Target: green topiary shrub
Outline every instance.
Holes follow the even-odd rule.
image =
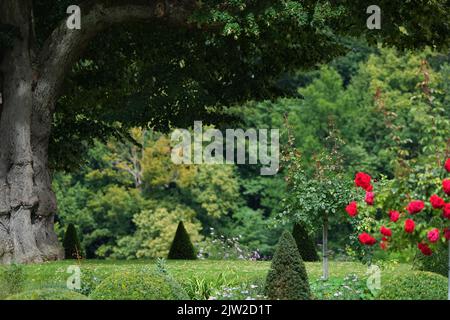
[[[194,247],[186,230],[182,221],[180,221],[173,241],[168,255],[168,259],[192,260],[197,259]]]
[[[49,288],[47,289],[43,289],[28,291],[23,292],[15,295],[10,296],[5,300],[89,300],[89,298],[83,295],[73,291],[62,289]]]
[[[294,225],[292,234],[294,238],[300,254],[304,262],[312,262],[319,261],[319,257],[317,253],[315,245],[313,241],[310,237],[307,231],[303,225],[299,223],[294,224]]]
[[[81,255],[81,247],[77,232],[74,225],[73,224],[69,224],[66,231],[63,242],[64,252],[65,250],[65,259],[77,259],[82,256]]]
[[[308,279],[304,263],[299,253],[293,237],[291,233],[285,230],[280,239],[276,251],[273,258],[271,268],[269,271],[266,282],[265,291],[266,294],[269,299],[292,300],[309,300],[311,297]]]
[[[402,274],[396,275],[388,280],[383,281],[380,294],[379,294],[378,299],[385,300],[447,300],[447,278],[434,273],[418,271],[412,271]]]
[[[174,280],[161,273],[151,270],[144,270],[134,271],[124,271],[113,274],[101,282],[92,293],[90,297],[96,300],[185,300],[189,298],[180,285]]]

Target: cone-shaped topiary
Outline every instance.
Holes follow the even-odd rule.
[[[180,221],[178,225],[176,233],[173,241],[168,255],[168,259],[176,259],[193,260],[197,258],[194,247],[186,230],[182,221]]]
[[[69,224],[66,231],[63,242],[63,245],[65,253],[65,259],[76,259],[80,257],[82,255],[80,242],[74,225],[73,224]]]
[[[309,300],[311,297],[307,273],[302,259],[299,253],[291,232],[285,231],[280,238],[266,281],[265,292],[269,299],[292,300]]]
[[[308,233],[303,224],[299,223],[294,224],[294,225],[292,234],[294,238],[300,254],[304,262],[312,262],[319,261],[319,257],[317,253],[315,245],[313,241],[310,237]]]

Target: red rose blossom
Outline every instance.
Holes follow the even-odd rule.
[[[348,214],[352,217],[356,216],[358,212],[357,207],[357,203],[358,202],[354,201],[347,205],[346,209],[345,209]]]
[[[393,222],[397,222],[399,220],[400,214],[398,211],[391,211],[389,212],[390,220]]]
[[[450,219],[450,203],[448,203],[444,205],[443,210],[443,217],[447,219]]]
[[[375,196],[373,192],[366,192],[365,201],[368,205],[373,205],[374,203],[374,196]]]
[[[372,192],[373,190],[373,185],[371,185],[365,189],[367,192]]]
[[[375,244],[376,243],[376,239],[371,236],[365,232],[362,232],[358,237],[359,240],[362,244],[371,246]]]
[[[448,173],[449,171],[450,173],[450,158],[446,160],[444,167]]]
[[[446,240],[450,240],[450,228],[445,228],[443,231],[444,237]]]
[[[436,228],[433,229],[427,233],[427,237],[430,242],[433,243],[437,242],[439,240],[440,236],[439,230]]]
[[[444,207],[445,203],[445,201],[437,195],[435,194],[430,197],[430,202],[433,208],[436,209],[442,209]]]
[[[355,179],[354,181],[356,186],[360,187],[367,191],[371,186],[371,176],[363,172],[358,172],[355,177]]]
[[[448,195],[450,195],[450,179],[444,179],[442,183],[443,188],[444,192]]]
[[[426,256],[430,256],[432,255],[432,251],[429,246],[425,243],[418,243],[418,247],[421,252]]]
[[[391,229],[387,228],[384,226],[383,225],[380,229],[381,234],[387,237],[391,237],[392,236],[392,232]]]
[[[407,219],[404,226],[405,232],[409,233],[413,233],[415,228],[415,222],[411,219]]]
[[[415,214],[418,213],[423,210],[424,206],[424,202],[420,200],[414,200],[410,202],[407,207],[407,211],[411,214]]]

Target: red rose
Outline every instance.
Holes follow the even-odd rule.
[[[391,211],[393,210],[389,211],[389,218],[390,218],[392,222],[397,222],[400,217],[400,212],[396,211]]]
[[[446,160],[444,167],[448,173],[449,171],[450,173],[450,158]]]
[[[358,172],[355,177],[355,179],[354,181],[356,186],[360,187],[367,191],[371,186],[371,177],[367,174],[363,172]]]
[[[374,193],[372,192],[366,192],[365,201],[368,205],[373,205],[374,203]]]
[[[368,234],[364,232],[358,236],[360,243],[371,246],[375,244],[377,240]]]
[[[356,216],[358,212],[357,207],[357,203],[356,201],[352,201],[345,209],[348,214],[352,217]]]
[[[389,212],[390,220],[393,222],[397,222],[399,220],[400,214],[398,211],[391,211]]]
[[[406,232],[409,233],[413,233],[415,228],[415,222],[411,219],[407,219],[405,222],[405,223],[404,227]]]
[[[450,179],[444,179],[442,183],[443,188],[444,192],[448,195],[450,195]]]
[[[432,251],[429,246],[425,243],[418,243],[418,247],[421,252],[425,255],[427,256],[431,256],[432,255]]]
[[[384,226],[383,225],[380,229],[381,234],[387,237],[391,237],[392,236],[392,232],[391,229],[387,228]]]
[[[423,210],[424,206],[424,202],[420,200],[414,200],[409,203],[407,207],[407,211],[411,214],[414,214],[418,213]]]
[[[444,207],[445,203],[445,201],[437,195],[435,194],[430,197],[430,202],[433,208],[436,209],[442,209]]]
[[[440,236],[439,230],[436,228],[433,229],[427,233],[427,237],[430,242],[433,243],[437,242],[439,240]]]
[[[373,185],[369,185],[371,186],[367,187],[367,189],[364,189],[368,192],[372,192],[373,190]]]
[[[445,239],[448,240],[450,240],[450,228],[445,228],[443,231]]]
[[[444,205],[443,210],[443,217],[447,219],[450,219],[450,203],[448,203]]]

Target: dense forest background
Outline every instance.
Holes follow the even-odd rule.
[[[55,165],[54,187],[58,200],[57,231],[61,238],[68,224],[73,223],[78,229],[86,257],[127,259],[165,257],[179,221],[183,221],[200,255],[220,258],[224,254],[239,258],[262,258],[271,256],[282,230],[293,223],[283,218],[286,200],[290,195],[285,179],[285,166],[274,176],[259,176],[259,167],[248,165],[174,165],[170,158],[170,135],[147,128],[137,127],[131,130],[128,137],[112,136],[104,141],[83,142],[84,153],[76,155],[73,167],[63,170]],[[284,97],[273,101],[251,102],[229,108],[226,114],[235,121],[228,128],[280,128],[282,150],[289,147],[290,137],[301,154],[307,171],[314,171],[316,156],[328,150],[326,138],[332,131],[339,135],[342,145],[340,150],[346,174],[351,180],[356,171],[366,171],[377,179],[389,182],[395,177],[404,184],[400,188],[414,185],[445,149],[449,134],[450,106],[450,56],[436,53],[429,49],[418,52],[399,52],[393,48],[371,47],[353,39],[345,45],[350,49],[347,54],[313,70],[283,75],[277,86]],[[346,256],[345,250],[351,226],[341,220],[331,220],[330,247],[337,258]],[[311,236],[320,244],[319,229],[311,228]],[[54,123],[56,135],[60,125],[57,114]],[[89,66],[92,62],[86,60],[80,65]],[[55,159],[59,150],[53,150]]]

